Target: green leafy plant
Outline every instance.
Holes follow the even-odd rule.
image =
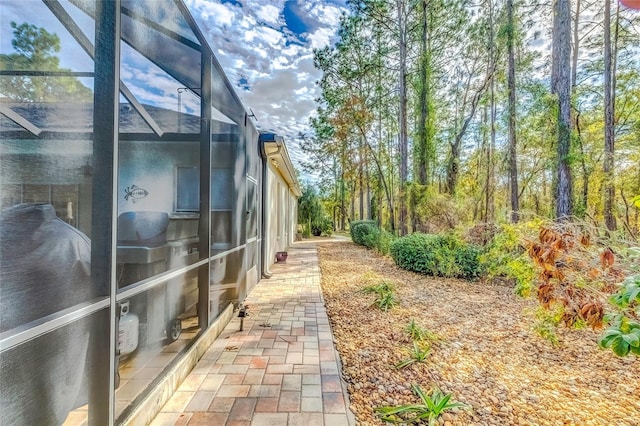
[[[630,315],[639,316],[640,314],[640,275],[636,275],[628,278],[623,282],[621,288],[611,296],[610,302],[622,310],[628,310]]]
[[[363,220],[359,221],[352,221],[350,225],[350,232],[353,242],[357,244],[362,245],[368,248],[375,249],[382,254],[385,255],[389,254],[389,251],[391,243],[395,239],[395,235],[383,229],[379,228],[376,221],[370,220]]]
[[[312,185],[307,184],[302,189],[302,193],[298,201],[298,223],[303,224],[305,228],[303,232],[303,236],[310,236],[314,231],[314,225],[321,221],[325,215],[320,196]]]
[[[556,331],[562,316],[562,309],[556,309],[552,312],[541,307],[537,307],[535,314],[535,321],[532,328],[538,334],[547,341],[551,343],[552,346],[558,346],[559,340]]]
[[[374,303],[376,306],[384,311],[387,311],[392,308],[398,304],[398,302],[393,293],[389,292],[382,294],[378,296]]]
[[[599,341],[599,347],[606,349],[610,349],[618,356],[623,357],[629,354],[640,355],[640,274],[626,279],[616,293],[613,294],[610,299],[611,304],[617,309],[617,313],[609,315],[604,319],[611,325],[605,331]]]
[[[440,340],[438,336],[430,331],[420,326],[416,322],[413,318],[406,328],[406,332],[413,341],[423,341],[427,340],[429,341],[433,341]]]
[[[381,229],[379,233],[378,238],[376,242],[376,246],[377,251],[384,255],[388,255],[390,251],[390,245],[396,238],[394,234],[385,230]]]
[[[397,406],[389,406],[379,407],[375,409],[375,413],[379,416],[382,421],[392,423],[420,423],[426,420],[430,426],[435,425],[439,417],[446,411],[456,408],[468,409],[467,405],[456,402],[450,402],[451,394],[444,394],[440,389],[436,388],[428,395],[417,385],[412,384],[412,390],[420,399],[419,404],[408,404]]]
[[[311,224],[311,233],[315,236],[325,235],[330,236],[333,232],[333,222],[330,217],[324,217],[318,218],[313,222]]]
[[[430,346],[421,346],[418,342],[414,341],[413,344],[413,348],[411,352],[410,357],[403,360],[396,364],[394,368],[400,369],[404,368],[416,362],[424,362],[429,354],[430,350]]]
[[[368,294],[372,294],[374,293],[380,295],[394,291],[394,285],[385,281],[379,282],[381,283],[366,286],[362,290],[363,293]]]
[[[624,252],[624,256],[627,261],[627,263],[631,265],[631,270],[636,273],[640,274],[640,247],[628,247]]]
[[[481,252],[480,248],[475,246],[461,243],[454,250],[454,255],[455,263],[460,271],[459,276],[468,280],[474,280],[480,277],[483,273],[482,266],[479,261],[479,257]]]
[[[373,248],[376,239],[379,232],[379,229],[376,222],[372,220],[364,220],[360,221],[352,221],[350,224],[350,232],[353,242],[359,245],[363,245],[369,248]]]
[[[610,348],[617,356],[624,357],[631,353],[636,355],[640,355],[640,323],[632,320],[622,315],[617,315],[610,327],[604,333],[599,342],[599,346],[604,349]]]
[[[390,244],[390,253],[395,263],[401,268],[428,275],[450,277],[458,277],[470,280],[478,278],[482,273],[479,258],[480,250],[476,247],[465,243],[451,234],[442,235],[415,233],[395,240]]]
[[[362,292],[366,294],[377,294],[376,300],[372,303],[384,311],[387,311],[392,308],[398,304],[398,299],[393,295],[394,288],[392,284],[383,281],[382,283],[367,286],[362,289]]]
[[[529,297],[535,280],[536,274],[533,262],[527,254],[524,245],[526,236],[533,233],[533,227],[538,225],[538,221],[515,225],[502,225],[485,247],[480,257],[481,264],[489,279],[496,279],[509,281],[515,284],[514,292],[520,296]]]

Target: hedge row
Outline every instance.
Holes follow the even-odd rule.
[[[465,243],[453,235],[443,235],[415,233],[397,239],[390,233],[379,228],[376,221],[370,220],[351,221],[350,231],[353,242],[377,250],[383,254],[390,254],[397,265],[404,269],[428,275],[447,277],[457,277],[469,280],[477,279],[482,273],[480,258],[481,251],[479,247]]]
[[[376,221],[370,220],[360,220],[358,221],[352,221],[350,224],[350,231],[353,242],[360,245],[363,245],[369,248],[373,248],[376,235],[379,231]]]
[[[378,250],[381,254],[389,254],[390,243],[396,238],[392,234],[379,228],[376,221],[372,220],[360,220],[358,221],[352,221],[350,225],[350,231],[353,242],[357,244],[365,246],[369,248]]]
[[[480,251],[478,247],[464,243],[453,235],[439,235],[415,233],[395,240],[390,244],[390,253],[395,263],[400,267],[404,269],[428,275],[447,277],[456,277],[473,280],[481,276]]]

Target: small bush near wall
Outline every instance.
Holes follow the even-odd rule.
[[[416,233],[394,240],[390,245],[390,253],[396,264],[401,268],[428,275],[448,277],[457,277],[472,280],[480,277],[481,269],[479,259],[480,252],[479,248],[465,243],[452,235],[440,235]]]
[[[302,233],[303,238],[310,238],[311,236],[311,232],[310,228],[308,224],[306,224],[303,226]]]
[[[311,224],[311,233],[315,236],[319,236],[324,235],[328,236],[332,235],[333,231],[333,223],[330,217],[325,217],[320,219],[319,219]]]

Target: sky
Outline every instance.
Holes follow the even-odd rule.
[[[309,132],[309,119],[317,107],[315,100],[320,93],[316,83],[322,75],[313,65],[313,50],[335,43],[339,19],[342,13],[347,13],[346,0],[184,0],[226,74],[247,110],[252,110],[257,119],[256,126],[261,130],[273,131],[285,138],[294,167],[301,173],[301,160],[305,157],[299,146],[299,134]],[[46,29],[61,37],[60,66],[75,71],[93,71],[93,61],[71,38],[67,31],[40,0],[12,1],[0,0],[3,4],[0,14],[0,53],[13,53],[11,42],[13,36],[9,21],[26,22]],[[124,44],[121,52],[122,58],[121,77],[141,103],[177,110],[177,87],[181,85]],[[89,39],[93,39],[93,21],[66,0],[61,0],[62,4]],[[198,110],[198,100],[188,93],[184,93],[181,100],[183,112],[192,113]]]
[[[346,0],[183,0],[186,4],[246,108],[254,112],[258,128],[275,132],[285,137],[294,166],[301,172],[301,160],[305,158],[299,146],[299,133],[309,133],[308,123],[316,108],[315,100],[320,94],[316,81],[320,79],[321,73],[313,67],[313,49],[335,44],[339,19],[342,13],[347,13]],[[39,0],[0,0],[2,7],[0,14],[0,53],[13,52],[11,45],[12,31],[8,23],[13,20],[35,24],[59,35],[63,41],[63,48],[59,54],[61,66],[76,71],[91,71],[93,67],[92,59],[73,42],[64,42],[70,38],[66,30]],[[168,78],[164,72],[146,61],[125,45],[122,50],[121,79],[129,85],[137,98],[143,103],[176,110],[178,102],[176,88],[182,85]],[[93,39],[93,22],[89,17],[75,8],[66,0],[60,1],[89,38]],[[199,109],[198,100],[186,92],[182,97],[181,111],[193,113]],[[543,34],[530,43],[541,52],[540,59],[550,50],[548,37]],[[146,0],[148,5],[160,0]]]
[[[335,43],[339,19],[342,13],[347,11],[345,1],[339,0],[184,0],[208,41],[221,65],[247,109],[252,109],[258,121],[255,123],[259,129],[272,131],[284,137],[294,166],[301,172],[300,162],[305,157],[299,147],[299,133],[308,133],[308,123],[317,106],[315,100],[320,93],[315,81],[320,79],[321,73],[313,67],[313,50]]]

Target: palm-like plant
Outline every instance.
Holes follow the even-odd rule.
[[[379,407],[375,409],[376,414],[385,422],[396,423],[420,423],[424,421],[428,422],[429,426],[435,425],[439,416],[448,410],[456,408],[468,409],[467,405],[456,402],[450,402],[451,394],[444,394],[436,387],[428,396],[418,385],[412,384],[412,389],[420,399],[420,403],[416,404],[408,404],[392,407],[394,406]]]
[[[390,293],[394,291],[394,287],[392,284],[385,281],[364,287],[361,291],[365,294],[371,294],[376,293],[374,294],[382,295],[386,293]]]
[[[426,359],[430,351],[430,346],[423,347],[414,341],[413,344],[413,349],[410,357],[399,362],[399,363],[394,366],[399,369],[404,368],[416,362],[424,362]]]
[[[390,292],[380,294],[377,298],[374,303],[379,308],[384,311],[387,311],[398,304],[396,297]]]
[[[361,291],[366,294],[370,294],[374,293],[377,295],[376,299],[373,304],[384,311],[387,311],[398,304],[398,300],[393,293],[394,288],[392,284],[386,282],[382,282],[375,285],[370,285],[362,289]]]
[[[413,341],[422,341],[426,340],[431,341],[436,341],[440,338],[434,333],[420,326],[416,322],[413,318],[406,328],[406,332]]]

